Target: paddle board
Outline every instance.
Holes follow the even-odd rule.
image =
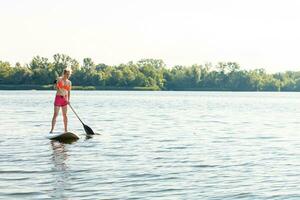
[[[54,132],[52,133],[48,133],[46,137],[47,138],[53,140],[76,140],[80,138],[75,134],[71,132]]]

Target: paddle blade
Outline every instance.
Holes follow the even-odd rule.
[[[92,129],[88,126],[84,124],[83,125],[84,129],[87,135],[94,135],[95,134]]]

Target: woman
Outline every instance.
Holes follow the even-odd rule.
[[[56,83],[54,87],[55,87],[57,91],[56,94],[54,104],[54,114],[52,120],[52,125],[50,133],[52,133],[54,129],[56,123],[56,119],[59,113],[60,107],[62,108],[63,119],[64,127],[64,131],[67,132],[68,132],[67,127],[68,120],[67,115],[67,105],[69,104],[70,100],[71,81],[70,82],[69,78],[71,74],[71,70],[69,69],[65,69],[63,72],[63,76],[58,78],[55,83]]]

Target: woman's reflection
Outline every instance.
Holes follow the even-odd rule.
[[[54,179],[54,183],[53,194],[51,194],[52,198],[55,199],[68,199],[65,195],[65,190],[67,189],[68,185],[68,181],[69,175],[67,163],[66,164],[68,157],[66,145],[57,141],[51,141],[51,146],[53,151],[52,156],[52,161],[54,165],[53,169]]]

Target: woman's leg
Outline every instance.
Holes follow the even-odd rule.
[[[59,111],[60,107],[58,106],[54,106],[54,112],[52,120],[52,125],[50,133],[52,133],[54,129],[56,123],[56,119],[59,113]]]
[[[63,119],[64,126],[65,132],[69,132],[67,130],[68,121],[67,112],[67,105],[62,107]]]

